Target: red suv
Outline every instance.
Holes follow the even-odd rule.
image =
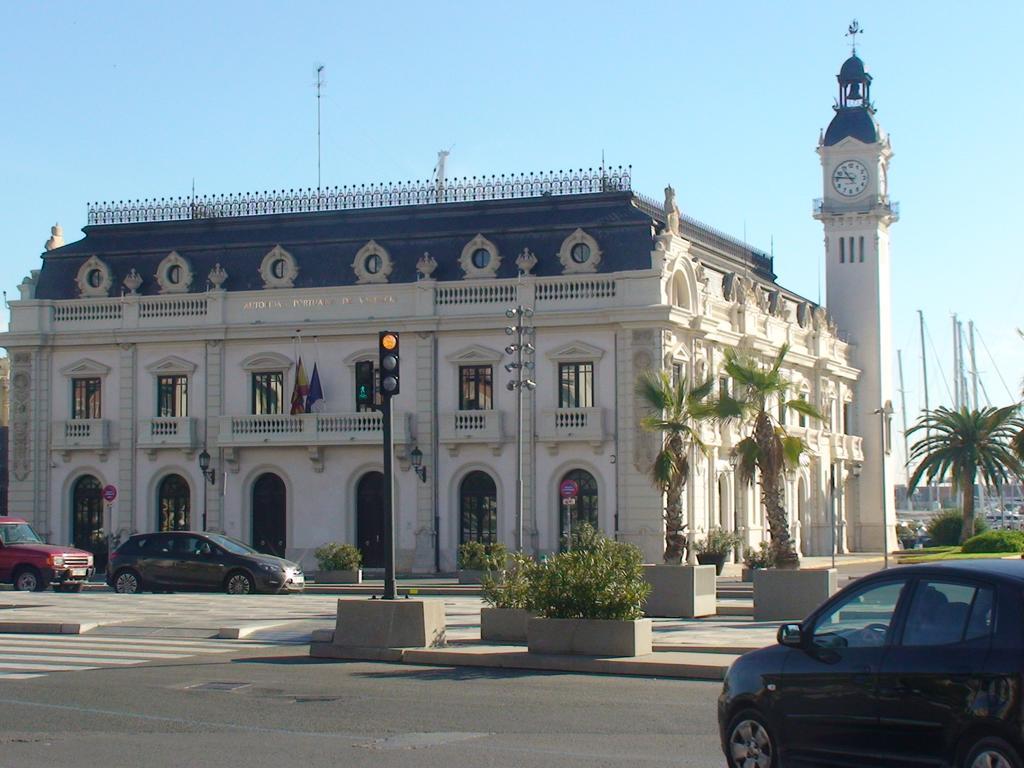
[[[47,545],[26,521],[16,517],[0,517],[0,582],[12,583],[17,591],[43,591],[52,583],[57,591],[76,592],[81,591],[83,585],[94,573],[93,555],[89,552],[70,547]]]

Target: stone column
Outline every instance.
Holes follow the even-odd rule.
[[[116,432],[118,439],[117,462],[117,481],[118,495],[115,505],[115,514],[111,516],[109,535],[123,539],[136,530],[135,512],[137,495],[135,466],[137,409],[136,394],[137,347],[133,344],[121,344],[119,348],[119,358],[117,416],[118,420]],[[147,515],[153,513],[152,506],[143,501],[137,505]],[[156,524],[155,519],[144,524],[147,529]]]

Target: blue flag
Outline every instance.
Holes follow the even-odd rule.
[[[323,393],[316,363],[314,363],[314,367],[308,389],[308,393],[306,399],[306,413],[319,412],[323,410],[324,404]]]

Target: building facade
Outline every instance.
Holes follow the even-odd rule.
[[[400,333],[401,393],[394,399],[396,548],[401,572],[453,571],[458,545],[465,540],[517,541],[517,429],[522,429],[524,548],[537,553],[556,551],[567,528],[584,519],[660,561],[664,545],[663,499],[648,477],[659,439],[638,426],[646,412],[634,394],[638,375],[651,369],[731,387],[722,371],[724,350],[735,347],[767,361],[789,344],[784,368],[793,396],[807,398],[826,416],[820,424],[782,413],[789,429],[808,443],[806,462],[785,479],[787,506],[800,552],[813,555],[871,546],[876,504],[862,495],[855,470],[871,461],[854,426],[860,386],[852,349],[824,309],[776,284],[771,257],[679,213],[671,187],[658,203],[633,191],[628,170],[504,177],[471,181],[91,206],[84,239],[65,245],[56,228],[40,267],[23,282],[3,341],[11,360],[10,507],[51,540],[74,542],[97,553],[135,531],[207,527],[314,566],[313,549],[331,540],[355,543],[370,567],[383,565],[381,415],[358,400],[357,385],[376,364],[378,331]],[[735,426],[704,424],[708,454],[694,452],[685,502],[696,536],[717,525],[738,532],[747,546],[768,538],[757,490],[736,483],[729,456],[739,435]],[[506,311],[517,306],[532,307],[533,380],[517,425]],[[568,504],[559,493],[565,480],[574,480],[578,491]],[[210,483],[196,461],[204,448],[211,457]],[[297,384],[309,381],[309,395],[293,398]]]

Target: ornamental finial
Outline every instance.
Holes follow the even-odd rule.
[[[856,56],[856,35],[863,34],[864,30],[860,27],[859,22],[854,18],[848,28],[846,36],[851,38],[852,55]]]

